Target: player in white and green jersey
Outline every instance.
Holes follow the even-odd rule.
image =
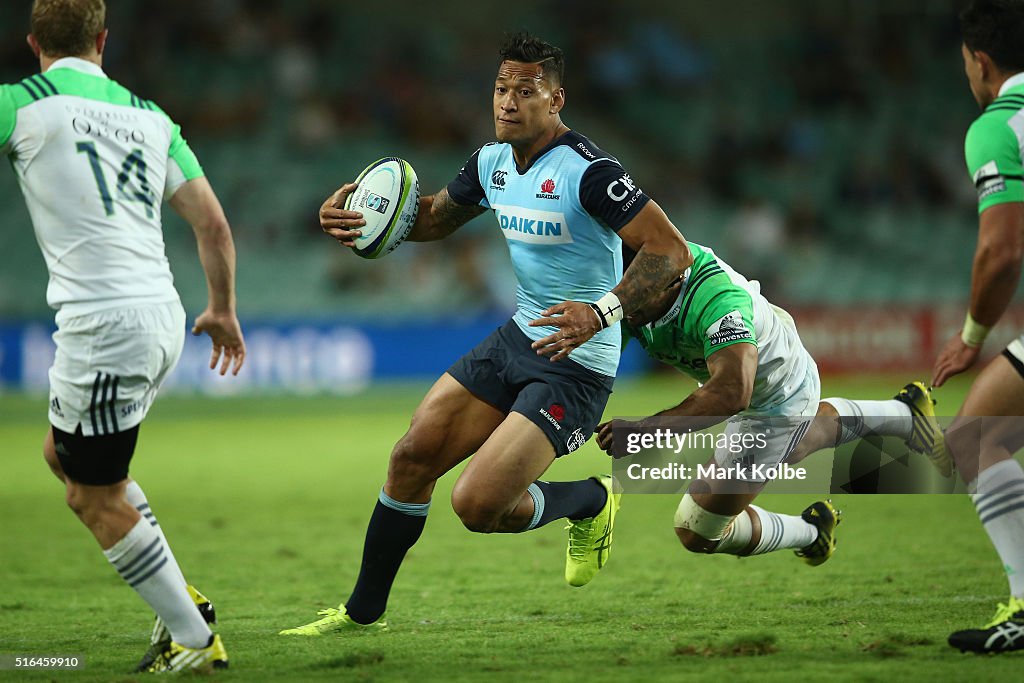
[[[817,365],[803,346],[791,315],[767,302],[756,281],[748,281],[707,248],[689,242],[694,264],[674,285],[624,321],[624,332],[639,342],[648,354],[697,380],[700,386],[680,403],[651,417],[686,417],[689,429],[704,429],[727,419],[726,434],[732,446],[717,449],[713,460],[719,467],[744,471],[744,480],[696,479],[680,503],[675,516],[676,534],[685,547],[693,552],[756,555],[791,547],[811,566],[828,560],[835,546],[834,530],[840,515],[828,501],[817,501],[797,516],[778,514],[751,504],[767,482],[757,471],[786,461],[795,463],[813,451],[847,442],[870,433],[902,437],[912,449],[945,457],[928,390],[918,382],[907,385],[892,401],[855,401],[839,398],[821,400]],[[612,444],[612,421],[599,425],[598,445],[608,451]]]
[[[104,0],[35,0],[28,42],[40,63],[40,73],[11,85],[0,85],[0,152],[8,157],[18,178],[49,273],[48,304],[57,311],[56,354],[50,372],[49,430],[44,443],[44,457],[55,475],[66,485],[66,501],[97,540],[110,563],[157,613],[150,646],[139,670],[156,671],[205,668],[228,664],[222,642],[208,629],[214,615],[208,600],[187,584],[141,488],[128,474],[139,430],[160,385],[181,356],[186,318],[173,283],[162,239],[161,204],[164,199],[193,226],[209,290],[209,306],[196,320],[192,332],[208,334],[213,342],[212,368],[240,370],[246,349],[235,311],[233,241],[221,206],[178,128],[156,105],[133,94],[106,76],[101,65],[106,38]]]
[[[975,0],[961,12],[962,53],[970,89],[983,112],[968,129],[965,145],[966,164],[978,192],[979,232],[973,263],[970,302],[962,330],[947,343],[933,367],[933,386],[941,386],[948,378],[975,365],[989,329],[999,321],[1016,292],[1024,259],[1024,68],[1024,3],[1019,0]],[[1009,602],[999,605],[993,619],[983,628],[958,631],[949,636],[950,645],[964,651],[987,653],[1024,649],[1024,470],[1013,456],[1024,442],[1024,336],[1015,340],[979,373],[945,438],[986,532],[996,549],[1009,580]]]

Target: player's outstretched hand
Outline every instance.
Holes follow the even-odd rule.
[[[212,340],[212,353],[209,367],[214,370],[220,362],[219,374],[224,376],[230,367],[233,375],[237,375],[243,364],[246,354],[245,344],[239,321],[234,313],[215,313],[208,309],[198,316],[192,329],[192,334],[197,336],[205,332]]]
[[[616,426],[621,429],[625,427],[631,427],[638,430],[641,426],[641,422],[633,422],[619,419],[617,420],[611,420],[601,423],[595,428],[596,440],[598,447],[612,457],[617,458],[625,457],[628,454],[623,450],[613,451],[613,430]]]
[[[599,448],[611,455],[612,439],[613,435],[612,426],[612,421],[610,420],[597,425],[595,429],[595,434],[597,435],[596,442]]]
[[[932,387],[941,387],[947,379],[968,369],[976,362],[980,353],[980,347],[972,347],[964,344],[959,332],[949,340],[936,361],[933,370]]]
[[[559,331],[532,343],[532,347],[540,355],[551,356],[551,361],[557,361],[569,356],[572,350],[579,347],[603,328],[597,314],[589,304],[575,301],[567,301],[555,305],[542,312],[542,317],[528,323],[532,327],[555,326]]]
[[[359,228],[366,225],[362,213],[343,209],[347,196],[357,189],[356,183],[349,183],[344,185],[325,200],[320,209],[319,214],[320,224],[323,231],[345,246],[351,248],[355,247],[354,239],[362,235]]]

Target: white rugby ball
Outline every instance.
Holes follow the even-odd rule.
[[[344,209],[361,212],[367,225],[360,227],[362,235],[355,239],[355,253],[364,258],[373,259],[381,257],[393,251],[408,235],[417,217],[420,194],[416,173],[408,162],[396,157],[386,157],[373,162],[356,179],[357,189],[346,198]]]

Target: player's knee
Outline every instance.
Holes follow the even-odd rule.
[[[391,485],[404,485],[423,486],[435,481],[439,475],[437,466],[440,443],[430,435],[411,428],[398,442],[393,449],[389,463],[388,480]]]
[[[472,491],[470,486],[464,485],[459,481],[452,491],[452,508],[468,530],[477,533],[492,533],[498,529],[507,511],[495,501],[480,493]]]
[[[70,480],[66,480],[66,490],[65,501],[69,508],[88,525],[91,520],[98,518],[101,514],[102,507],[100,499],[81,485]]]
[[[66,502],[68,506],[86,525],[91,527],[94,523],[101,522],[109,516],[120,514],[125,506],[130,506],[123,497],[123,493],[115,486],[86,486],[66,479]]]
[[[713,513],[702,507],[691,494],[687,493],[682,497],[674,516],[674,525],[677,537],[687,550],[697,553],[712,553],[732,521],[733,516]]]
[[[680,542],[688,551],[696,553],[709,554],[713,552],[716,542],[711,541],[688,529],[676,527],[675,532]]]

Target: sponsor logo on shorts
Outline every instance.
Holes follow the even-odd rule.
[[[577,428],[569,437],[566,442],[568,452],[574,451],[583,445],[586,441],[586,435],[584,435],[582,428]]]
[[[706,329],[706,336],[712,345],[718,345],[739,340],[752,339],[752,335],[749,329],[744,325],[742,317],[739,311],[732,311],[719,319]]]
[[[541,184],[540,189],[541,191],[534,196],[539,199],[551,199],[556,200],[560,199],[560,195],[554,193],[556,185],[553,179],[548,178]]]
[[[145,405],[146,401],[145,399],[140,399],[121,407],[120,412],[121,417],[127,417],[136,412],[142,410]]]
[[[371,192],[367,194],[366,203],[366,207],[371,210],[384,214],[389,206],[390,200]]]
[[[1005,178],[1001,174],[998,168],[997,163],[993,160],[980,167],[976,172],[973,178],[978,194],[979,201],[991,195],[1004,191],[1006,188]]]
[[[55,396],[50,403],[50,412],[61,418],[65,417],[60,404],[59,399]]]
[[[539,411],[545,418],[549,422],[559,431],[562,429],[560,423],[564,418],[565,412],[564,407],[556,403],[550,406],[546,411],[543,407]]]

